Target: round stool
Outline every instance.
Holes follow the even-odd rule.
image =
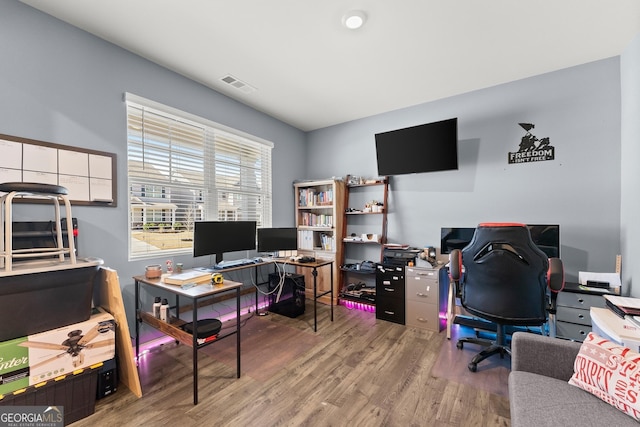
[[[21,182],[6,182],[0,184],[0,193],[5,193],[0,199],[0,210],[3,214],[3,225],[0,229],[0,268],[4,267],[5,271],[12,271],[13,258],[31,258],[47,256],[58,256],[61,263],[65,261],[65,254],[69,254],[71,263],[76,265],[76,259],[71,208],[68,196],[68,190],[63,186],[48,184]],[[56,247],[45,247],[13,250],[12,204],[15,198],[24,199],[43,199],[52,201],[55,208],[56,234]],[[68,234],[68,247],[65,248],[63,242],[62,223],[60,211],[60,201],[64,202],[66,213],[66,223]]]

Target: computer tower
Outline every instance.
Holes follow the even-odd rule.
[[[117,372],[117,368],[115,359],[111,359],[104,362],[102,367],[99,367],[97,383],[97,394],[96,398],[99,399],[111,394],[117,390],[118,383]]]
[[[283,287],[281,291],[276,290],[281,280],[281,274],[273,273],[269,275],[269,281],[268,286],[269,292],[274,292],[269,295],[269,304],[268,311],[293,318],[299,316],[305,312],[305,292],[304,275],[289,273],[284,274]]]

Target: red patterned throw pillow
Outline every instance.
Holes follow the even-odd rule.
[[[589,333],[582,345],[574,363],[574,373],[568,384],[579,387],[608,403],[640,422],[640,355],[628,348],[617,344],[601,337],[593,333]]]

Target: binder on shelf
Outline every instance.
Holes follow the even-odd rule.
[[[312,250],[313,248],[313,231],[311,230],[298,230],[298,243],[299,249]]]

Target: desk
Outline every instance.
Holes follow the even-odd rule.
[[[231,335],[236,335],[237,368],[237,379],[241,376],[240,342],[240,291],[242,283],[225,280],[222,286],[212,286],[208,283],[197,285],[188,289],[182,289],[179,285],[167,285],[159,279],[147,279],[143,276],[135,276],[135,301],[136,323],[136,359],[139,355],[139,329],[141,321],[146,323],[182,343],[192,347],[193,371],[193,387],[194,405],[198,404],[198,366],[197,353],[199,349]],[[189,334],[180,327],[187,322],[179,318],[180,296],[193,300],[193,324],[197,326],[197,309],[199,300],[209,298],[221,293],[236,291],[236,330],[219,337],[215,340],[200,345],[197,341],[197,334]],[[175,295],[176,316],[171,318],[170,322],[161,321],[140,308],[140,289],[141,285],[165,291]]]
[[[327,260],[319,259],[313,262],[302,263],[295,261],[287,261],[286,264],[298,267],[308,268],[312,269],[313,284],[314,322],[314,332],[317,332],[317,300],[325,295],[330,294],[330,319],[333,323],[334,317],[333,299],[334,295],[333,266],[334,260]],[[317,276],[318,274],[317,269],[324,266],[330,266],[330,290],[318,294],[317,289]]]
[[[330,318],[333,323],[334,317],[333,299],[334,295],[333,266],[334,260],[329,260],[319,259],[313,262],[309,262],[305,263],[283,259],[271,259],[265,258],[262,262],[216,270],[212,270],[212,272],[223,274],[229,272],[241,270],[249,268],[255,268],[274,263],[281,263],[283,266],[288,265],[296,267],[308,268],[312,269],[313,285],[314,313],[314,332],[317,332],[317,300],[323,296],[330,294]],[[330,290],[319,294],[317,288],[318,267],[330,266]],[[256,289],[256,310],[258,310],[258,292]],[[256,271],[256,284],[257,282],[257,270]]]

